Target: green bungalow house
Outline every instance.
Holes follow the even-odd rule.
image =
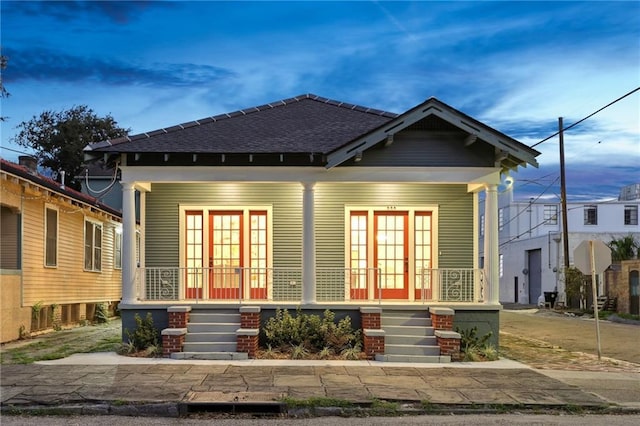
[[[371,353],[384,360],[394,352],[419,361],[438,354],[433,331],[419,331],[420,339],[409,338],[418,329],[427,329],[434,313],[454,313],[453,324],[462,328],[478,326],[479,333],[491,332],[497,345],[499,305],[497,188],[502,174],[519,166],[536,165],[539,152],[433,98],[399,115],[307,94],[298,97],[92,145],[85,149],[87,159],[99,159],[121,170],[123,218],[122,316],[124,328],[134,329],[134,315],[152,312],[156,326],[182,338],[171,357],[237,353],[242,330],[248,328],[241,313],[257,314],[263,322],[279,308],[314,310],[332,309],[338,317],[349,315],[356,326],[374,313],[382,323],[362,325],[369,335],[384,340],[384,346]],[[480,267],[478,240],[479,193],[485,195],[485,256]],[[191,312],[179,322],[171,322],[172,314]],[[254,336],[259,323],[245,334]],[[136,235],[136,216],[142,230]]]

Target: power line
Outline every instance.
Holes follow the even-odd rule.
[[[532,148],[533,148],[554,137],[558,135],[561,131],[565,131],[570,129],[581,123],[586,120],[605,109],[622,100],[623,99],[640,90],[640,87],[638,87],[633,90],[620,97],[580,120],[570,125],[540,141],[530,146]]]
[[[20,151],[3,146],[0,146],[0,148],[6,150],[14,152],[25,155],[32,155],[34,154],[25,153],[27,152]]]

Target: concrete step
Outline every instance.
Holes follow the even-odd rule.
[[[421,336],[434,336],[434,330],[432,327],[418,326],[387,326],[383,325],[382,328],[385,332],[385,336],[394,335]]]
[[[450,363],[451,361],[450,356],[436,356],[414,355],[409,355],[382,354],[374,356],[376,361],[389,362],[416,363]]]
[[[240,323],[240,314],[237,312],[223,312],[201,311],[190,312],[189,322],[192,323]]]
[[[235,333],[225,332],[196,332],[192,333],[188,333],[185,337],[185,342],[231,342],[235,343],[237,341],[237,337]]]
[[[418,345],[437,346],[437,338],[434,336],[426,336],[404,335],[391,335],[385,333],[385,344]]]
[[[430,318],[423,317],[407,316],[388,316],[382,315],[381,320],[382,327],[389,326],[415,326],[430,327],[432,324]]]
[[[237,349],[237,342],[224,342],[185,342],[183,348],[183,352],[235,352]]]
[[[199,360],[248,360],[248,354],[240,352],[177,352],[171,354],[171,358],[173,359],[188,360],[186,359]]]
[[[439,356],[440,354],[440,346],[424,345],[400,344],[385,344],[385,354],[396,355],[416,355]]]
[[[235,332],[240,328],[240,322],[234,323],[195,323],[189,322],[187,325],[187,329],[188,333],[201,333],[205,332],[214,333],[233,333],[235,336]]]

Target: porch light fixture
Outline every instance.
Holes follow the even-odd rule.
[[[384,147],[387,147],[394,143],[394,136],[393,134],[389,134],[384,144]]]
[[[141,156],[141,154],[139,153],[135,153],[134,158],[136,162],[139,161],[139,160]]]
[[[354,162],[360,162],[362,159],[363,155],[361,151],[357,151],[354,158]]]
[[[197,160],[198,155],[197,154],[193,154],[192,159],[193,162],[195,163]]]
[[[170,154],[164,154],[164,161],[167,162],[169,160]]]

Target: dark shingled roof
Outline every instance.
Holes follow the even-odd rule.
[[[101,152],[215,153],[329,153],[362,135],[377,128],[398,116],[397,114],[340,102],[310,94],[309,94],[231,113],[203,119],[147,133],[107,141],[92,145],[91,150]]]

